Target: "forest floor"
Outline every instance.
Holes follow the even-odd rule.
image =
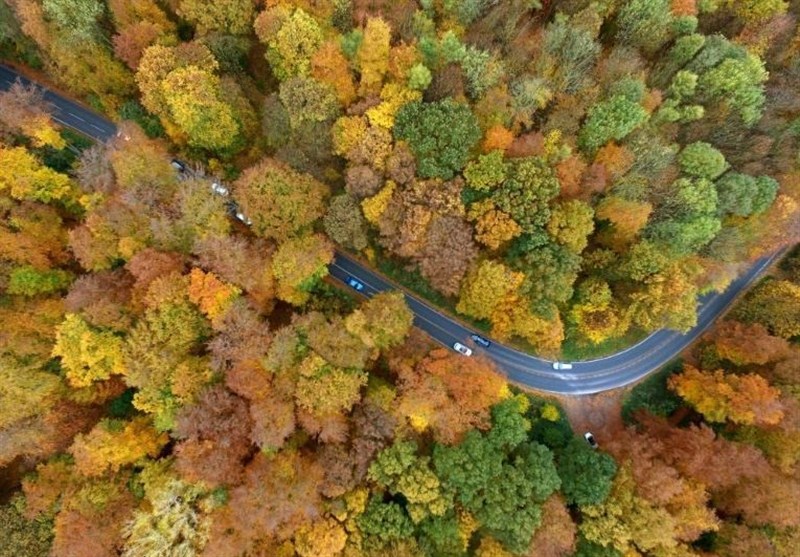
[[[622,400],[627,389],[615,389],[613,390],[593,395],[570,397],[557,397],[565,412],[576,435],[581,435],[587,431],[591,431],[600,445],[606,440],[611,438],[625,428],[622,418]]]

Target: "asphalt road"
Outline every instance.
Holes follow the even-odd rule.
[[[473,348],[473,357],[483,355],[494,361],[514,382],[537,390],[567,395],[583,395],[596,393],[621,387],[637,381],[666,364],[702,334],[742,291],[746,290],[781,253],[777,253],[759,260],[736,280],[722,293],[712,293],[698,299],[698,324],[685,334],[667,330],[655,332],[634,346],[610,356],[593,360],[573,362],[573,369],[566,371],[554,370],[550,361],[543,360],[494,342],[487,348],[478,347],[469,337],[474,333],[487,337],[482,332],[471,330],[441,313],[425,302],[407,293],[406,299],[415,316],[414,324],[442,344],[451,348],[456,341]],[[92,138],[103,141],[115,136],[116,128],[114,124],[98,114],[51,91],[44,89],[44,99],[52,105],[55,120]],[[331,275],[345,284],[351,276],[365,285],[360,294],[371,296],[379,292],[399,289],[376,272],[342,252],[337,252],[330,269]],[[30,82],[9,68],[0,64],[0,88],[7,89],[18,78],[26,84]]]

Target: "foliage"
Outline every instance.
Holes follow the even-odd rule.
[[[586,152],[592,154],[610,140],[621,140],[647,120],[647,114],[643,107],[623,95],[615,95],[610,98],[593,106],[589,110],[585,121],[578,136],[578,145]]]
[[[780,422],[783,416],[783,410],[779,401],[780,391],[770,386],[764,378],[755,374],[739,375],[725,374],[720,369],[710,373],[685,365],[683,373],[670,377],[668,385],[687,402],[699,411],[710,422],[724,422],[728,420],[735,423],[746,424],[774,425]]]
[[[253,222],[253,230],[259,235],[280,241],[286,240],[308,229],[312,223],[324,214],[324,201],[328,191],[327,186],[308,175],[297,172],[287,165],[276,160],[267,158],[247,169],[235,183],[234,188],[243,211]]]
[[[65,290],[71,282],[73,277],[69,272],[57,269],[41,271],[29,265],[14,268],[9,275],[9,280],[7,289],[8,293],[12,294],[28,296],[34,296],[42,294],[47,294]]]
[[[310,292],[317,282],[329,273],[327,266],[333,259],[333,247],[327,239],[317,233],[305,236],[289,239],[281,244],[272,261],[272,271],[277,283],[277,296],[281,299],[296,305],[302,305],[308,300]]]
[[[715,184],[718,194],[720,211],[738,216],[746,217],[754,214],[763,213],[774,202],[778,189],[778,183],[773,178],[766,176],[753,177],[748,175],[734,172],[728,172],[719,179]]]
[[[668,417],[680,407],[680,400],[668,387],[668,381],[672,374],[680,369],[680,363],[672,364],[649,376],[635,386],[624,398],[622,408],[622,416],[626,423],[632,423],[637,411],[643,410],[655,416]]]
[[[493,194],[493,198],[499,208],[511,216],[525,232],[533,232],[546,224],[550,217],[549,202],[559,192],[559,185],[558,180],[553,170],[544,159],[537,157],[517,159],[509,172],[509,176]]]
[[[448,99],[437,103],[411,103],[402,107],[395,118],[394,134],[396,138],[407,141],[417,160],[418,173],[425,178],[439,177],[445,179],[450,179],[465,166],[468,154],[480,138],[480,133],[476,119],[468,107]]]
[[[270,64],[273,72],[278,79],[283,81],[291,77],[307,75],[311,67],[311,58],[322,43],[323,34],[316,20],[306,12],[299,8],[290,11],[281,5],[268,8],[259,14],[254,23],[256,34],[262,42],[267,45],[266,57]]]
[[[696,142],[686,146],[681,152],[678,157],[679,164],[683,172],[692,176],[713,180],[719,176],[726,170],[727,164],[723,154],[709,144],[704,142]]]
[[[800,286],[792,282],[783,280],[766,280],[749,293],[742,304],[736,310],[733,316],[745,322],[759,322],[768,328],[772,334],[788,339],[795,336],[800,335],[800,321],[798,317],[800,310]]]
[[[573,438],[565,448],[557,453],[557,467],[559,476],[561,480],[562,491],[568,503],[581,506],[601,504],[608,496],[610,492],[613,478],[616,473],[617,467],[613,459],[610,455],[593,450],[583,439]]]
[[[172,1],[16,0],[0,4],[0,53],[5,60],[27,60],[54,90],[69,91],[97,112],[119,116],[118,135],[94,146],[58,124],[38,89],[16,85],[0,95],[0,461],[10,492],[21,476],[24,494],[1,509],[0,554],[276,556],[588,556],[787,555],[798,545],[798,273],[792,258],[743,298],[727,318],[688,349],[683,371],[649,376],[622,403],[627,428],[605,428],[600,451],[575,437],[565,412],[554,401],[519,395],[484,353],[522,373],[502,352],[474,345],[472,358],[434,344],[418,330],[402,292],[358,296],[327,277],[335,241],[436,305],[463,315],[476,332],[552,360],[595,359],[662,328],[687,331],[699,321],[697,294],[722,290],[746,265],[798,238],[797,6],[782,0],[634,0],[623,2],[493,0]],[[187,164],[176,172],[172,156]]]
[[[111,331],[101,331],[91,327],[80,315],[68,314],[57,330],[56,341],[53,351],[53,356],[60,357],[67,379],[73,387],[86,387],[95,381],[108,379],[114,374],[119,374],[125,371],[122,351],[123,341]]]

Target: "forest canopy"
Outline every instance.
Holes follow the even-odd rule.
[[[327,276],[336,250],[347,251],[492,337],[545,357],[588,357],[620,349],[662,327],[686,332],[697,323],[697,295],[722,290],[749,264],[800,240],[800,34],[798,4],[781,0],[320,0],[169,0],[3,0],[0,4],[0,57],[115,121],[119,135],[95,144],[60,126],[38,90],[18,84],[0,93],[0,554],[96,557],[157,555],[318,557],[395,556],[680,557],[792,556],[800,544],[799,408],[800,264],[796,248],[673,368],[636,387],[625,401],[626,426],[594,450],[570,425],[557,401],[517,390],[489,361],[440,348],[412,326],[414,316],[397,290],[362,300]]]

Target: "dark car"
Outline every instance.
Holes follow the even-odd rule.
[[[361,292],[364,288],[364,284],[358,280],[352,277],[348,277],[347,282],[348,285],[357,291]]]
[[[490,341],[476,334],[474,334],[470,335],[470,337],[473,341],[482,346],[486,348],[487,348],[491,345]]]

